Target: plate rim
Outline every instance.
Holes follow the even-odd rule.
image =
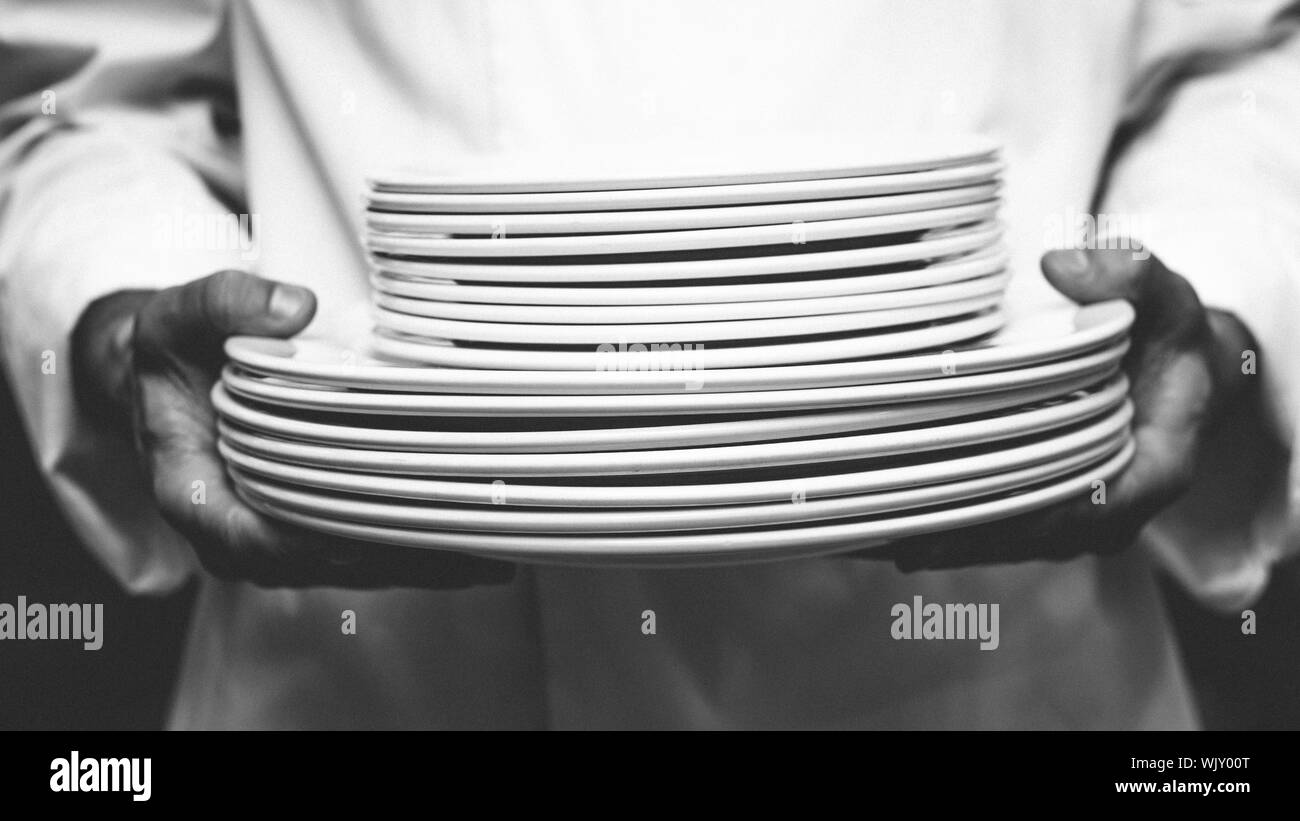
[[[705,346],[691,349],[641,352],[630,345],[624,350],[612,341],[605,350],[598,346],[592,351],[507,350],[458,346],[425,338],[403,339],[378,330],[370,339],[374,350],[383,357],[400,361],[458,369],[493,370],[540,370],[607,374],[659,371],[669,375],[668,382],[677,384],[676,391],[702,391],[701,372],[720,370],[744,370],[855,359],[880,359],[903,353],[955,345],[993,334],[1005,325],[1006,313],[998,306],[984,313],[961,316],[908,329],[884,328],[866,334],[828,339],[803,338],[777,344],[762,344],[761,340],[745,340],[743,344],[722,348]]]
[[[695,374],[710,392],[735,392],[766,378],[774,384],[788,384],[811,372],[832,374],[812,381],[817,386],[844,385],[883,381],[920,381],[925,378],[891,379],[889,373],[926,374],[935,379],[951,374],[982,373],[1053,361],[1106,345],[1127,332],[1136,316],[1131,304],[1121,299],[1084,306],[1062,305],[1055,310],[1071,312],[1068,319],[1073,331],[1050,339],[1051,345],[1035,340],[942,353],[908,355],[844,363],[810,363],[743,368],[706,369]],[[644,385],[652,391],[668,388],[674,393],[684,390],[684,374],[655,371],[626,371],[622,372],[460,369],[425,366],[299,364],[294,368],[279,368],[284,359],[266,359],[246,349],[249,345],[292,344],[296,341],[241,336],[229,338],[225,344],[225,355],[245,369],[290,380],[364,389],[395,385],[408,390],[439,387],[448,392],[476,393],[494,385],[516,392],[549,390],[557,393],[563,384],[577,385],[576,392]],[[1078,329],[1080,317],[1086,320],[1099,316],[1097,323]],[[1007,333],[1015,328],[1015,318],[997,333]],[[1040,320],[1043,312],[1023,320],[1027,325]],[[333,344],[327,339],[309,339],[310,344]],[[720,391],[717,386],[731,383],[741,387]]]
[[[411,315],[371,306],[376,328],[400,333],[456,342],[483,342],[502,345],[596,346],[598,350],[604,346],[646,344],[671,340],[682,343],[751,341],[882,330],[953,319],[997,308],[1002,304],[1002,290],[974,297],[898,308],[818,315],[814,324],[805,316],[709,321],[607,325],[603,324],[517,323],[447,319]]]
[[[733,167],[735,153],[728,151],[725,159],[700,156],[697,144],[689,154],[671,150],[674,145],[658,145],[654,156],[695,156],[693,166],[637,168],[626,163],[629,156],[648,156],[645,145],[611,145],[583,154],[588,167],[567,167],[567,173],[528,177],[519,170],[528,165],[554,167],[556,159],[573,155],[539,151],[524,155],[485,154],[470,158],[466,163],[496,170],[451,174],[400,166],[373,171],[365,176],[366,187],[375,190],[408,190],[415,187],[438,193],[526,193],[530,191],[595,191],[769,182],[881,175],[958,166],[1000,157],[1001,143],[984,134],[933,135],[892,133],[872,137],[872,145],[809,143],[807,138],[777,142],[765,139],[746,146],[748,150],[770,152],[773,158],[750,158],[750,168]],[[793,166],[784,158],[796,153],[826,158],[850,148],[852,155]],[[613,164],[600,169],[593,167],[597,160]]]
[[[387,311],[437,319],[525,324],[536,324],[563,311],[565,322],[545,324],[580,325],[612,324],[625,325],[654,324],[634,317],[672,314],[674,324],[699,322],[808,317],[898,309],[948,303],[1005,291],[1011,280],[1011,273],[1006,268],[989,274],[969,277],[953,282],[887,291],[819,297],[721,302],[638,305],[524,305],[509,303],[462,302],[402,296],[381,291],[372,291],[372,304]],[[708,313],[754,311],[752,316],[738,315],[709,318]],[[867,306],[848,307],[856,301]],[[621,319],[622,314],[631,314],[633,318]]]
[[[995,158],[987,161],[912,172],[774,182],[590,191],[487,193],[438,193],[376,190],[367,185],[362,204],[368,208],[373,197],[396,198],[427,198],[449,213],[479,213],[514,209],[523,213],[543,213],[568,210],[625,210],[630,202],[641,208],[678,207],[684,202],[693,207],[719,206],[740,202],[788,202],[932,190],[999,178],[1006,169],[1005,161]]]
[[[1109,481],[1130,463],[1135,449],[1131,439],[1115,457],[1063,480],[1026,492],[997,497],[993,500],[898,517],[885,517],[859,522],[765,531],[718,531],[700,535],[664,537],[592,537],[496,536],[473,534],[369,528],[370,538],[359,535],[365,529],[339,527],[327,532],[375,542],[374,533],[384,533],[386,537],[418,536],[414,540],[384,543],[429,549],[454,550],[481,556],[528,563],[583,566],[616,565],[627,568],[718,565],[805,558],[878,547],[896,539],[1003,519],[1067,500],[1075,494],[1090,492],[1096,479]],[[511,542],[541,543],[525,549],[502,546]],[[316,530],[309,520],[296,523]],[[584,544],[584,550],[575,550],[574,544]],[[704,547],[693,546],[706,539]]]
[[[574,453],[533,453],[509,454],[387,450],[335,447],[287,441],[236,428],[220,418],[216,424],[221,437],[235,446],[271,458],[325,467],[334,466],[361,472],[450,476],[475,476],[494,479],[524,476],[542,477],[620,475],[730,470],[876,458],[1003,441],[1078,423],[1111,410],[1126,401],[1128,382],[1120,372],[1084,395],[1054,404],[983,418],[811,439],[675,448]],[[263,449],[276,448],[274,456]]]
[[[410,277],[380,268],[372,268],[369,278],[373,291],[411,298],[490,304],[603,306],[706,304],[721,302],[773,301],[787,299],[830,298],[857,294],[886,293],[959,282],[1009,269],[1012,257],[1004,247],[995,244],[946,258],[923,268],[776,282],[702,285],[637,286],[609,288],[572,287],[566,283],[527,286],[494,284],[490,281],[471,282]],[[779,293],[784,289],[813,290],[813,296],[760,296],[768,292]],[[603,292],[613,297],[608,301],[561,301],[553,295],[563,293],[563,299],[591,300],[594,292]],[[643,301],[626,301],[630,292]],[[555,301],[542,302],[532,301],[537,297],[545,297]],[[458,293],[471,299],[449,298]],[[737,299],[758,293],[760,298]],[[498,302],[503,296],[513,298],[506,302]]]
[[[703,441],[709,432],[745,422],[748,430],[762,429],[762,435],[773,436],[773,429],[782,430],[779,420],[787,420],[788,430],[807,436],[816,419],[845,418],[844,428],[829,424],[815,429],[826,433],[865,430],[959,418],[1031,403],[1091,385],[1095,380],[1087,373],[1033,385],[969,396],[948,397],[872,407],[840,408],[796,414],[782,414],[753,420],[743,417],[723,422],[678,422],[665,425],[600,428],[618,435],[582,438],[591,430],[531,431],[451,432],[398,430],[302,420],[249,407],[217,381],[209,394],[215,410],[223,418],[243,428],[294,441],[361,448],[463,452],[509,452],[499,444],[488,446],[472,444],[479,439],[510,443],[515,452],[543,453],[571,449],[589,452],[626,449],[606,446],[622,438],[643,444],[650,441],[679,442],[675,447],[720,443]],[[854,416],[867,417],[880,416],[879,422],[859,422],[852,428],[847,419]],[[802,438],[798,435],[781,435],[781,439]],[[698,435],[673,436],[692,432]],[[888,421],[897,416],[901,421]]]
[[[1045,432],[1037,438],[995,452],[953,457],[948,450],[926,454],[938,457],[906,465],[790,479],[768,479],[743,482],[717,482],[684,486],[679,483],[629,487],[602,485],[536,485],[525,482],[512,482],[504,492],[510,505],[529,507],[573,507],[577,494],[589,507],[628,508],[754,504],[788,499],[801,490],[805,498],[828,498],[882,490],[889,487],[933,484],[951,480],[952,475],[966,478],[1049,460],[1056,454],[1075,452],[1128,427],[1133,415],[1131,402],[1073,430]],[[442,500],[457,504],[499,505],[501,497],[496,485],[478,481],[358,473],[303,466],[252,455],[220,440],[217,445],[224,459],[235,462],[241,469],[271,475],[275,480],[339,492],[416,500]],[[308,485],[311,479],[332,484]]]
[[[369,208],[363,213],[363,226],[370,232],[424,235],[428,234],[491,235],[501,229],[506,234],[582,235],[592,233],[628,233],[784,224],[796,221],[818,221],[906,213],[998,199],[1004,186],[998,179],[986,182],[922,191],[820,200],[658,209],[634,209],[546,212],[494,212],[463,214],[429,211],[416,213],[379,211]]]
[[[996,198],[979,203],[885,215],[829,220],[797,221],[787,224],[640,232],[531,237],[467,238],[451,237],[423,237],[365,231],[362,237],[363,246],[370,252],[401,256],[482,259],[530,257],[650,254],[667,252],[810,243],[936,230],[989,221],[996,218],[1002,201]]]
[[[916,399],[968,395],[1010,388],[1022,382],[983,384],[994,379],[1031,379],[1051,368],[1070,367],[1066,373],[1091,373],[1118,367],[1119,359],[1128,351],[1130,342],[1125,338],[1107,347],[1075,357],[1025,367],[947,376],[937,379],[885,382],[817,388],[702,393],[693,391],[650,394],[435,394],[356,392],[259,384],[256,379],[239,374],[227,364],[221,378],[234,393],[267,404],[311,410],[334,410],[339,412],[513,416],[545,413],[561,416],[630,416],[665,413],[695,414],[805,410],[838,407],[867,402],[893,403],[906,400],[894,397],[903,388],[917,391]],[[750,394],[747,401],[754,402],[753,394],[762,394],[760,404],[737,409],[742,403],[729,398],[739,394]],[[632,409],[603,410],[603,405],[612,401],[616,396]],[[342,397],[356,400],[351,406]]]
[[[851,249],[817,250],[800,253],[699,260],[638,260],[634,262],[560,263],[545,261],[530,263],[492,263],[405,258],[367,250],[367,257],[372,270],[384,270],[412,278],[464,282],[528,282],[553,283],[598,282],[651,282],[668,280],[721,279],[866,269],[937,259],[999,248],[1007,227],[995,218],[967,225],[935,229],[936,236],[923,236],[913,241]]]
[[[1122,429],[1084,449],[1032,465],[960,480],[810,500],[676,508],[645,508],[634,510],[528,509],[476,506],[444,506],[392,500],[379,501],[379,497],[339,498],[339,494],[278,483],[234,469],[229,470],[238,488],[308,515],[328,515],[329,504],[352,505],[347,515],[340,513],[336,518],[365,524],[469,532],[490,532],[527,534],[658,533],[788,525],[803,522],[823,522],[863,516],[887,515],[924,507],[949,504],[1017,490],[1076,472],[1102,461],[1119,451],[1130,438],[1129,432]],[[746,523],[706,524],[710,517],[741,517],[747,512],[755,513],[764,520],[752,519]],[[645,522],[651,526],[673,517],[691,522],[687,527],[659,526],[621,527],[617,523]],[[433,518],[435,511],[443,512],[455,524],[420,523],[421,513]],[[400,511],[406,521],[384,520],[385,511]],[[884,505],[877,509],[846,510],[852,505]],[[779,517],[782,512],[805,512],[805,516]],[[820,509],[836,511],[827,515],[806,515]],[[285,502],[284,497],[300,497],[300,502]],[[552,524],[526,524],[531,519]],[[574,524],[573,529],[565,529],[560,522]]]

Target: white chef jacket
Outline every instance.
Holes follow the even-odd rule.
[[[198,570],[190,548],[159,519],[129,448],[74,405],[67,363],[69,330],[90,299],[126,287],[165,287],[230,266],[313,287],[321,302],[313,333],[350,335],[365,326],[368,296],[359,204],[366,172],[400,163],[453,168],[472,156],[680,140],[739,146],[754,135],[868,135],[883,129],[986,133],[1002,143],[1007,164],[1004,213],[1016,273],[1011,301],[1023,311],[1058,301],[1037,272],[1046,224],[1086,208],[1112,127],[1125,107],[1125,88],[1149,61],[1183,46],[1262,31],[1278,2],[1060,2],[718,1],[384,2],[85,2],[2,4],[0,73],[0,326],[5,361],[43,471],[85,545],[132,591],[169,591]],[[1117,557],[902,575],[887,563],[832,558],[694,570],[524,568],[511,585],[458,592],[277,591],[203,577],[172,716],[175,728],[697,727],[1181,728],[1196,722],[1152,576],[1153,556],[1207,602],[1243,608],[1265,585],[1269,564],[1289,549],[1300,482],[1294,474],[1211,519],[1242,523],[1232,534],[1202,530],[1173,510],[1147,532],[1148,547]],[[1300,339],[1289,312],[1300,300],[1300,47],[1293,42],[1191,81],[1118,167],[1107,207],[1152,216],[1147,245],[1195,283],[1208,303],[1236,311],[1260,339],[1260,374],[1281,443],[1289,443],[1300,404]],[[890,607],[919,595],[927,602],[1000,604],[1000,648],[981,652],[975,642],[894,641]],[[164,240],[168,218],[225,210],[245,196],[258,234],[251,250]],[[243,141],[221,127],[222,89],[237,88]],[[340,631],[342,610],[356,612],[356,635]],[[641,632],[643,610],[655,610],[657,633]],[[47,351],[60,363],[53,375],[41,371]]]

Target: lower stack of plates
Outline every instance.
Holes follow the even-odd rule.
[[[1120,369],[1133,312],[1123,301],[1020,314],[1001,303],[1008,275],[996,217],[1000,167],[994,146],[978,142],[872,151],[868,160],[739,172],[575,173],[540,180],[508,175],[453,178],[397,174],[371,179],[366,218],[376,306],[374,334],[357,350],[322,339],[231,338],[228,365],[212,396],[220,417],[220,446],[238,490],[250,504],[277,519],[341,537],[541,563],[658,566],[764,561],[868,548],[898,538],[986,522],[1085,496],[1124,467],[1132,452],[1127,384]]]

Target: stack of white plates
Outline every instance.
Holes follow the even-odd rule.
[[[768,560],[864,548],[892,539],[998,519],[1085,494],[1121,469],[1131,454],[1127,386],[1119,369],[1133,312],[1120,302],[1007,317],[1001,303],[1008,275],[996,220],[1000,166],[994,146],[971,142],[873,149],[870,161],[629,172],[556,171],[543,180],[501,171],[468,178],[397,173],[371,179],[366,217],[375,296],[375,330],[368,344],[354,350],[322,339],[231,339],[228,368],[212,396],[220,415],[221,448],[240,491],[250,503],[276,518],[343,537],[538,562],[655,566]]]

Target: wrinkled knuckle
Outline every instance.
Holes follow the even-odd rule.
[[[218,298],[222,295],[239,290],[245,286],[247,281],[251,277],[248,273],[234,269],[224,269],[209,275],[205,281],[204,289],[208,298]]]
[[[262,280],[247,272],[236,270],[224,270],[211,275],[207,281],[199,309],[206,327],[222,333],[227,332],[232,324],[251,310],[261,310],[268,299]]]
[[[213,274],[208,278],[206,288],[208,300],[219,305],[226,305],[238,302],[243,298],[259,290],[259,285],[262,281],[254,275],[246,271],[234,269],[226,269]]]
[[[217,329],[222,327],[224,318],[229,311],[229,307],[234,303],[233,294],[238,287],[232,272],[223,271],[212,275],[204,281],[204,286],[201,290],[196,309],[202,318],[203,324],[207,329]]]

